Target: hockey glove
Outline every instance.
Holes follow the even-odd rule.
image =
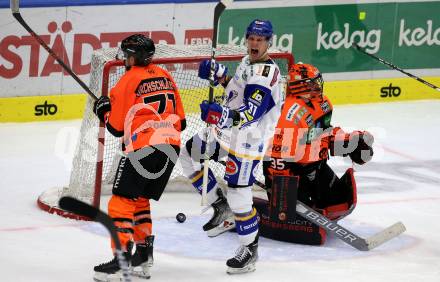
[[[332,134],[330,138],[330,154],[333,156],[341,156],[345,157],[349,156],[353,162],[361,165],[371,160],[373,155],[372,143],[374,142],[374,138],[369,132],[365,131],[355,131],[350,134],[345,133],[343,130],[338,127],[333,129]]]
[[[200,63],[198,72],[198,76],[203,79],[209,80],[210,76],[211,68],[211,60],[205,60]],[[214,85],[218,85],[219,81],[220,80],[226,76],[228,70],[226,66],[222,64],[215,62],[214,79]]]
[[[229,128],[233,126],[238,125],[240,121],[240,117],[239,113],[226,107],[222,107],[222,106],[216,103],[210,103],[205,100],[200,104],[201,114],[201,119],[207,123],[216,125],[220,128]]]
[[[111,106],[110,99],[106,96],[101,96],[99,99],[94,102],[93,111],[97,117],[98,117],[101,122],[105,122],[105,114],[111,110]]]
[[[352,135],[358,136],[358,143],[356,147],[353,152],[349,153],[349,157],[353,162],[361,165],[364,164],[372,159],[374,153],[373,150],[372,145],[374,141],[374,137],[368,132],[366,131],[360,132],[362,131],[356,131],[351,134]]]

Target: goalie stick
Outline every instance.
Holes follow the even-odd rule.
[[[10,6],[12,13],[13,17],[27,30],[30,34],[49,54],[51,56],[59,63],[66,72],[70,74],[73,78],[87,93],[92,99],[97,100],[97,98],[93,92],[89,88],[72,70],[69,66],[67,66],[61,58],[46,44],[42,38],[35,33],[24,20],[21,15],[19,9],[19,0],[10,0]]]
[[[406,75],[426,85],[427,86],[432,88],[440,92],[440,88],[421,78],[408,72],[407,72],[400,68],[386,61],[381,58],[367,52],[363,49],[357,44],[353,42],[351,46],[360,52],[369,56],[377,60],[383,64],[386,65],[392,69],[394,69],[401,72]]]
[[[210,72],[209,81],[209,93],[208,102],[212,103],[214,99],[214,90],[215,58],[217,45],[218,33],[218,28],[220,17],[223,12],[234,0],[222,0],[217,3],[214,10],[213,29],[212,43],[211,58]],[[203,175],[202,190],[201,205],[206,207],[207,203],[207,187],[208,183],[209,163],[209,154],[208,150],[209,146],[206,146],[204,154],[204,162]],[[206,143],[208,143],[210,131],[208,129],[205,137]],[[209,124],[206,125],[209,127]]]
[[[123,277],[122,278],[124,282],[130,282],[131,280],[128,264],[124,256],[121,248],[121,244],[118,237],[116,232],[116,228],[113,223],[113,221],[108,215],[96,208],[74,198],[66,196],[59,199],[59,206],[63,209],[68,211],[79,215],[88,217],[94,221],[101,223],[109,232],[111,237],[115,244],[116,250],[116,254],[118,261],[120,269],[121,268]]]
[[[363,238],[338,224],[337,222],[331,220],[326,217],[300,201],[297,199],[296,212],[304,218],[323,228],[347,244],[361,251],[369,251],[379,246],[404,232],[406,229],[402,222],[398,222],[371,236],[367,238]],[[256,180],[255,184],[265,190],[265,184],[257,180]]]

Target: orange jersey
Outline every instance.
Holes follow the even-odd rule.
[[[307,102],[304,99],[288,96],[283,107],[275,132],[272,143],[267,152],[268,157],[284,159],[290,161],[301,164],[307,164],[328,158],[329,141],[329,137],[332,133],[330,127],[331,116],[333,107],[328,98],[324,96],[322,100],[315,100]]]
[[[176,85],[170,74],[159,66],[152,64],[145,66],[134,66],[122,76],[118,82],[110,91],[111,110],[107,116],[107,128],[117,136],[123,136],[123,139],[126,152],[134,151],[143,147],[161,144],[168,144],[180,146],[180,134],[182,123],[185,119],[184,111],[180,96]]]

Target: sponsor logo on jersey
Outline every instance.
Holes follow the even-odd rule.
[[[122,175],[122,173],[124,169],[127,158],[126,157],[122,157],[124,158],[121,158],[118,168],[116,176],[113,187],[113,189],[118,189],[119,187],[120,180]]]
[[[330,109],[330,107],[328,101],[324,101],[321,105],[320,103],[321,110],[325,113],[327,113]]]
[[[226,174],[231,175],[232,175],[236,174],[238,170],[238,166],[237,165],[233,160],[229,159],[226,163],[226,167],[225,170]]]
[[[50,115],[54,115],[56,114],[58,109],[56,105],[54,104],[48,104],[47,100],[42,104],[36,105],[34,109],[35,109],[35,111],[34,115],[36,116],[40,116],[45,115],[43,116]]]
[[[257,218],[256,217],[251,219],[253,220],[245,225],[246,224],[237,224],[237,227],[239,227],[240,234],[245,235],[243,234],[248,234],[252,233],[257,226],[258,224]],[[246,233],[243,233],[244,232]]]
[[[310,114],[306,117],[305,121],[308,127],[311,127],[313,124],[313,118],[311,114]]]
[[[296,103],[292,105],[289,109],[286,116],[286,120],[291,121],[293,120],[295,114],[298,110],[300,106],[298,105],[300,104]]]
[[[389,97],[398,97],[401,93],[401,88],[397,86],[392,86],[392,83],[388,84],[390,85],[381,88],[381,93],[380,97],[384,98]]]
[[[270,72],[270,69],[271,67],[267,65],[265,66],[264,67],[264,68],[262,72],[262,76],[268,77],[268,76]]]
[[[250,149],[251,148],[251,144],[247,143],[242,143],[242,147],[246,149]]]
[[[289,148],[289,146],[276,145],[272,145],[272,149],[271,150],[272,152],[281,153],[288,152]]]
[[[304,107],[302,107],[298,112],[296,116],[295,117],[295,121],[294,119],[295,124],[298,124],[303,116],[304,116],[304,114],[308,113],[307,109]]]
[[[264,98],[265,94],[266,93],[259,89],[256,89],[251,95],[249,100],[258,106],[260,106]]]
[[[248,178],[250,174],[250,165],[251,165],[249,161],[243,161],[245,162],[241,163],[241,171],[240,175],[239,184],[247,183],[248,182]]]
[[[279,70],[277,67],[274,72],[274,74],[270,84],[271,88],[278,80]]]
[[[324,116],[324,128],[330,127],[331,119],[331,111],[330,113]]]
[[[243,81],[247,81],[248,77],[247,73],[245,72],[247,71],[243,71],[242,75],[242,79]]]
[[[209,118],[207,120],[216,124],[219,123],[220,119],[220,115],[219,117],[218,113],[211,113],[209,116]]]

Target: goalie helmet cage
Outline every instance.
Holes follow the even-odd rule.
[[[101,195],[111,194],[111,189],[121,155],[121,145],[119,139],[111,135],[99,121],[92,111],[94,101],[88,96],[79,133],[79,138],[73,159],[69,185],[65,187],[54,187],[43,192],[38,198],[37,203],[41,209],[64,217],[87,220],[87,218],[62,210],[58,205],[59,199],[64,196],[71,196],[99,208]],[[197,132],[206,125],[200,118],[199,102],[208,98],[209,81],[198,78],[197,72],[199,63],[203,60],[211,58],[211,45],[169,45],[157,44],[153,63],[157,64],[169,71],[176,82],[183,103],[187,121],[187,129],[182,132],[182,145]],[[97,96],[108,95],[109,91],[124,73],[125,69],[123,61],[115,60],[118,48],[109,48],[94,51],[91,62],[90,89]],[[233,72],[247,52],[244,47],[225,45],[219,45],[216,49],[216,60],[226,65]],[[280,68],[284,83],[288,68],[295,62],[292,54],[281,52],[272,48],[269,52]],[[189,186],[182,185],[182,181],[189,182],[183,175],[181,165],[178,160],[165,191],[190,191],[181,187]],[[210,161],[210,167],[218,179],[222,179],[224,171],[223,165]],[[217,87],[214,92],[215,100],[221,101],[223,97],[223,87]],[[260,168],[258,179],[262,180],[262,172]]]

